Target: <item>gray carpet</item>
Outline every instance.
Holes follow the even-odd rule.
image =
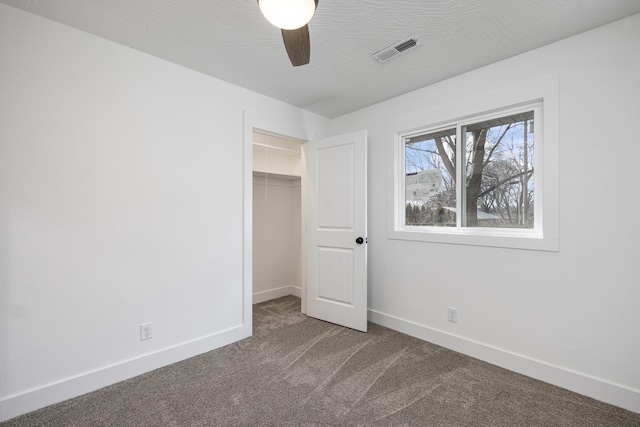
[[[254,336],[234,344],[2,423],[2,427],[27,426],[520,426],[640,426],[640,415],[510,372],[457,353],[372,324],[369,332],[365,334],[313,319],[300,314],[300,299],[293,297],[285,297],[254,306]]]

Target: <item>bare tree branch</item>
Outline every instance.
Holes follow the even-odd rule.
[[[502,141],[507,132],[511,127],[513,123],[509,123],[506,127],[493,146],[488,152],[486,156],[486,160],[485,165],[489,163],[491,160],[494,152],[500,144]]]
[[[410,150],[415,151],[416,151],[433,154],[435,155],[439,155],[441,154],[436,151],[419,148],[411,147]]]
[[[447,171],[454,181],[456,180],[455,168],[451,160],[448,156],[445,150],[443,142],[441,137],[436,137],[435,140],[436,146],[438,150],[438,154],[439,154],[442,160]],[[452,141],[448,141],[449,146]],[[455,149],[453,152],[455,157]]]
[[[477,197],[482,197],[488,193],[492,192],[497,188],[515,178],[518,178],[525,175],[529,175],[529,178],[534,172],[533,168],[526,171],[524,171],[508,177],[502,180],[488,188],[479,193]],[[515,180],[512,184],[519,184]]]

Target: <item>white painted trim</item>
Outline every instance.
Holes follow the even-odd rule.
[[[553,75],[487,93],[477,95],[461,101],[416,113],[388,123],[388,182],[392,184],[388,188],[387,238],[438,243],[470,245],[559,252],[559,76]],[[402,136],[428,128],[439,129],[452,127],[457,123],[477,118],[481,115],[492,116],[513,109],[517,111],[522,107],[542,101],[542,110],[537,109],[535,114],[543,114],[542,127],[539,120],[535,121],[536,135],[543,135],[540,143],[536,143],[536,168],[542,172],[535,176],[535,201],[537,210],[541,215],[536,214],[536,227],[540,229],[533,234],[533,230],[459,228],[451,227],[405,227],[403,223],[404,211],[404,153]],[[463,180],[458,177],[457,184],[462,185]],[[463,194],[458,187],[457,195]]]
[[[301,313],[307,315],[307,183],[308,179],[307,174],[307,144],[303,144],[301,148],[301,222],[301,274],[300,278],[301,288],[301,292],[300,296],[301,300]]]
[[[244,313],[243,317],[245,324],[252,325],[252,298],[253,277],[252,273],[253,253],[252,236],[253,228],[253,130],[260,130],[272,134],[305,141],[316,139],[316,132],[295,124],[283,121],[255,112],[244,110],[243,115],[243,147],[244,160],[243,167],[243,197],[244,204],[243,221],[243,283]],[[305,194],[304,178],[305,174],[305,167],[302,163],[301,200],[302,204],[301,213],[301,221],[303,229],[302,238],[302,248],[306,246],[306,235],[304,228],[306,223]],[[306,278],[304,274],[306,270],[306,256],[303,248],[302,267],[303,274],[301,295],[305,297]],[[302,312],[306,313],[306,303],[302,297]]]
[[[289,286],[290,295],[297,296],[295,297],[301,298],[301,295],[302,289],[300,286],[296,286],[290,285],[292,286]]]
[[[253,293],[253,304],[256,304],[279,298],[290,295],[292,295],[300,298],[301,294],[301,287],[297,286],[290,285],[277,288],[259,292]]]
[[[243,113],[243,169],[242,173],[243,185],[243,257],[242,266],[243,270],[242,274],[243,280],[242,285],[243,323],[250,328],[249,335],[252,335],[253,320],[252,309],[253,267],[253,184],[253,134],[254,122],[253,115],[245,110]]]
[[[88,393],[113,384],[198,355],[230,344],[248,337],[247,328],[243,325],[239,325],[227,330],[170,347],[151,353],[91,371],[34,389],[18,394],[10,396],[0,401],[0,422],[4,421],[29,412]]]
[[[563,367],[557,366],[503,349],[472,340],[384,313],[369,309],[368,313],[369,321],[428,342],[447,348],[523,375],[614,405],[640,414],[640,390],[633,389],[620,384],[614,383]]]

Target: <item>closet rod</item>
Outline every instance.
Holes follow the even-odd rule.
[[[300,150],[296,150],[287,148],[279,147],[266,144],[263,143],[253,142],[253,145],[255,145],[264,147],[272,149],[285,151],[293,153],[300,154]]]

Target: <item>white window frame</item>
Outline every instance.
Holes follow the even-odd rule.
[[[557,77],[548,77],[444,106],[389,123],[389,146],[390,176],[388,237],[392,239],[534,250],[559,251],[559,182],[558,163],[559,151],[558,128],[558,88]],[[457,128],[457,141],[464,141],[460,133],[460,125],[481,122],[488,119],[534,110],[534,133],[535,137],[534,166],[535,170],[534,185],[534,229],[474,227],[461,227],[461,215],[456,215],[457,227],[405,226],[405,137],[446,129]],[[462,190],[464,168],[456,166],[456,190],[459,207]],[[465,159],[465,144],[457,143],[457,157],[459,162]]]

